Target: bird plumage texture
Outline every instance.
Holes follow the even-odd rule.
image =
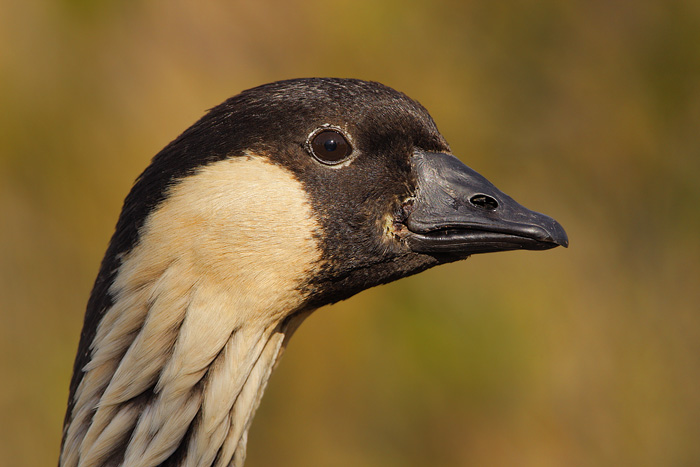
[[[65,466],[243,465],[248,428],[273,366],[289,337],[310,312],[322,305],[345,299],[364,289],[477,253],[513,249],[545,249],[568,243],[562,227],[548,217],[526,210],[456,159],[425,108],[407,96],[379,83],[341,79],[300,79],[274,83],[245,91],[216,107],[156,155],[129,192],[89,300],[71,384],[60,463]]]

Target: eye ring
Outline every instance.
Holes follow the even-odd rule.
[[[317,160],[326,165],[337,165],[347,160],[352,153],[353,149],[348,139],[340,129],[329,125],[325,125],[311,132],[308,138],[306,144],[307,151]]]

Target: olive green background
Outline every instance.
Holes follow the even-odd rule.
[[[87,298],[126,192],[153,155],[211,107],[244,89],[273,80],[304,76],[338,76],[377,80],[405,92],[428,108],[456,155],[524,205],[557,218],[568,231],[572,247],[544,252],[515,252],[479,256],[362,293],[345,302],[319,310],[299,329],[273,377],[250,434],[248,466],[700,466],[700,2],[695,0],[587,1],[311,1],[267,0],[186,2],[178,1],[0,0],[0,458],[5,466],[56,465],[69,380]]]

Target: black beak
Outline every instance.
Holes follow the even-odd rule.
[[[406,238],[410,248],[416,252],[453,254],[463,256],[480,253],[520,249],[543,250],[561,246],[568,247],[568,237],[562,226],[550,217],[527,209],[499,190],[485,178],[451,155],[418,151],[412,157],[418,180],[418,192],[413,204],[408,209],[408,215],[405,224],[409,232]]]

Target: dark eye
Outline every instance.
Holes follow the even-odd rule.
[[[335,164],[340,162],[347,158],[353,150],[344,136],[338,130],[326,129],[314,135],[310,143],[311,150],[314,156],[320,161],[327,164]]]

